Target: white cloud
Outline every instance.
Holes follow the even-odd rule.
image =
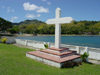
[[[28,11],[35,10],[39,7],[38,6],[34,4],[31,4],[28,2],[23,4],[24,10],[30,10]]]
[[[48,4],[48,5],[52,5],[50,4],[52,3],[46,0],[40,0]]]
[[[29,11],[35,11],[39,13],[48,13],[49,11],[49,9],[47,8],[42,7],[44,6],[38,6],[34,4],[29,4],[31,3],[27,2],[23,4],[24,10]]]
[[[40,17],[42,15],[38,14],[37,17]]]
[[[12,17],[10,21],[13,22],[15,21],[13,20],[19,19],[17,18],[19,17],[15,16],[13,17]]]
[[[48,5],[51,5],[51,2],[47,2]]]
[[[26,14],[25,17],[27,18],[31,18],[31,19],[42,16],[39,14],[36,15],[32,14]]]
[[[43,0],[41,1],[46,2],[48,0]]]
[[[26,14],[26,17],[29,18],[34,18],[36,16],[33,14]]]
[[[15,10],[10,7],[7,7],[7,11],[8,13],[15,12]]]
[[[0,7],[4,9],[6,7],[4,6]]]
[[[37,10],[37,12],[42,13],[48,13],[49,11],[47,8],[41,7]]]
[[[14,9],[10,7],[2,6],[1,8],[7,11],[7,13],[12,13],[16,11]]]

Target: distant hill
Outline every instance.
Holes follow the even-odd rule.
[[[12,25],[17,25],[30,24],[39,24],[44,23],[42,24],[46,23],[41,21],[34,19],[36,20],[28,20],[22,21],[18,23],[12,23]]]

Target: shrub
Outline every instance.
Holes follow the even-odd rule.
[[[44,44],[44,47],[47,49],[48,48],[48,44]]]
[[[87,59],[89,55],[86,51],[82,56],[81,54],[81,57],[83,62],[87,62]]]
[[[43,50],[41,47],[40,50]]]
[[[0,38],[0,43],[2,43],[1,40]]]
[[[8,38],[2,38],[1,41],[2,43],[6,43],[7,39]]]

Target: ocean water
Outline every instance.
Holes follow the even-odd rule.
[[[100,36],[62,36],[61,39],[61,43],[64,44],[73,45],[84,46],[91,47],[100,48]],[[17,38],[31,40],[42,41],[46,42],[50,42],[54,43],[54,41],[55,37],[53,36],[34,36],[32,37],[17,37]]]

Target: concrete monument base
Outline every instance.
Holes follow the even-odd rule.
[[[62,67],[73,66],[77,64],[77,65],[81,63],[82,62],[80,56],[81,55],[78,55],[75,51],[71,51],[67,48],[63,48],[59,49],[53,47],[48,49],[42,50],[34,51],[26,53],[26,56],[33,59],[37,60],[46,64],[60,68]]]

